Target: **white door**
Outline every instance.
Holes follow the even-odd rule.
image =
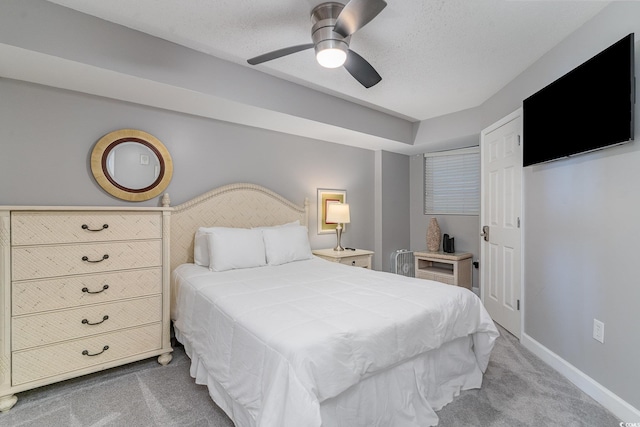
[[[522,247],[521,219],[522,205],[522,148],[521,144],[522,116],[520,109],[481,132],[481,236],[481,272],[481,293],[483,302],[494,321],[519,338],[521,334],[521,315]]]

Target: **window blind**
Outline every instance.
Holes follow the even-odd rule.
[[[424,154],[424,214],[479,215],[480,207],[480,151],[478,146],[469,148]]]

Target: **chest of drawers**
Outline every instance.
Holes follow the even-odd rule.
[[[160,208],[19,208],[0,208],[0,373],[0,410],[5,411],[15,405],[17,392],[155,356],[162,365],[172,360],[169,333],[168,253],[168,210]]]

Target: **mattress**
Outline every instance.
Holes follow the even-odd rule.
[[[438,422],[436,412],[462,390],[479,387],[498,331],[476,294],[466,289],[434,282],[346,266],[316,258],[282,265],[216,272],[191,264],[180,265],[172,274],[172,315],[177,337],[183,344],[192,361],[191,372],[197,382],[206,384],[212,397],[238,426],[405,426],[432,425]]]

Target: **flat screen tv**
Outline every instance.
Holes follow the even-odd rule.
[[[546,162],[627,142],[634,138],[634,115],[635,93],[634,60],[634,34],[632,33],[523,101],[523,166]]]

